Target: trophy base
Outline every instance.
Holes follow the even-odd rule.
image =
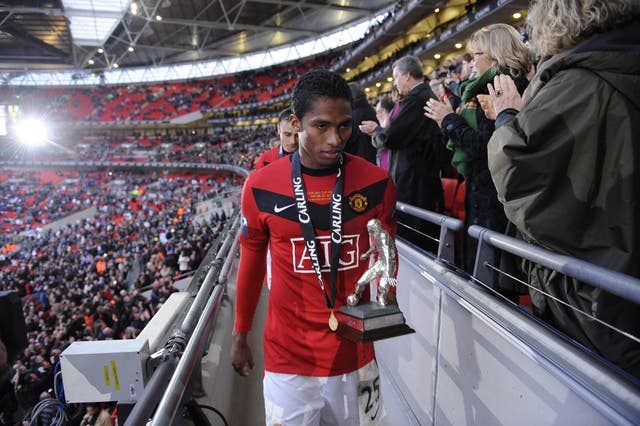
[[[397,305],[393,305],[381,306],[374,302],[370,302],[355,306],[342,306],[337,314],[338,324],[337,334],[355,343],[365,343],[389,338],[416,332],[405,323],[404,317]]]

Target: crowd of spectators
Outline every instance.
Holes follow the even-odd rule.
[[[34,150],[6,146],[0,149],[0,160],[8,161],[39,160],[44,158],[55,161],[66,160],[93,161],[150,161],[167,162],[218,163],[232,164],[249,169],[253,168],[253,162],[262,152],[270,139],[276,135],[273,124],[248,127],[216,128],[190,134],[185,132],[158,136],[121,135],[103,136],[87,136],[53,144],[41,146]]]
[[[35,91],[29,89],[5,87],[0,88],[0,98],[18,99],[26,113],[35,113],[34,109],[42,109],[39,114],[56,121],[74,123],[102,123],[139,122],[164,122],[185,114],[195,112],[206,112],[248,103],[265,101],[274,96],[289,93],[300,75],[311,69],[318,67],[329,67],[337,60],[338,52],[331,52],[308,59],[268,68],[210,79],[123,86],[98,86],[83,88],[41,88]]]
[[[13,248],[0,256],[0,290],[18,292],[22,297],[29,345],[15,363],[13,380],[20,405],[27,409],[37,403],[42,392],[52,388],[54,369],[64,348],[74,341],[134,338],[174,290],[173,283],[183,272],[196,269],[212,244],[226,217],[224,210],[211,215],[208,221],[195,220],[197,204],[222,194],[237,184],[234,178],[220,176],[108,174],[79,174],[78,179],[86,189],[92,193],[90,205],[97,207],[98,213],[52,230],[22,234],[2,234],[0,245]],[[149,297],[143,297],[138,289],[146,286],[152,288]],[[50,199],[56,199],[62,194],[51,190]]]
[[[40,227],[91,206],[96,195],[100,193],[100,188],[96,186],[96,181],[92,179],[86,182],[80,183],[77,172],[39,172],[10,170],[0,174],[0,184],[3,189],[0,198],[0,233],[5,235],[15,230],[25,230]],[[50,196],[55,193],[55,197]]]

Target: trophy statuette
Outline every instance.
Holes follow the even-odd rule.
[[[380,220],[374,218],[367,221],[367,229],[370,236],[371,247],[361,256],[361,260],[365,260],[375,255],[375,262],[357,281],[354,293],[347,297],[347,304],[341,307],[338,313],[338,334],[350,340],[360,343],[384,339],[414,332],[405,322],[404,316],[397,305],[389,302],[389,288],[396,285],[397,258],[395,242],[391,234],[384,229]],[[375,282],[379,280],[376,302],[359,303],[363,292],[369,283]]]

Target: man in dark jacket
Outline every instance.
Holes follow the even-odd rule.
[[[353,82],[348,84],[353,97],[353,107],[352,111],[353,123],[353,130],[350,138],[345,147],[345,152],[358,156],[367,160],[373,164],[376,164],[376,157],[377,149],[372,145],[370,137],[358,128],[358,124],[364,121],[373,121],[378,122],[374,108],[369,104],[364,91],[358,83]]]
[[[373,137],[374,144],[379,148],[383,147],[390,150],[389,163],[389,171],[397,187],[398,201],[431,211],[441,211],[443,206],[443,195],[439,172],[439,153],[443,148],[443,139],[438,124],[423,115],[423,106],[427,100],[435,97],[429,85],[425,83],[422,66],[419,59],[414,56],[406,56],[393,63],[393,76],[394,82],[403,98],[397,117],[385,128],[377,126],[372,122],[363,122],[359,129]],[[433,233],[437,231],[431,227],[420,226],[414,218],[399,215],[399,223],[417,227],[423,232]],[[418,242],[413,232],[408,233],[402,225],[398,230],[398,235],[404,236],[424,247],[428,239]]]
[[[636,277],[640,277],[640,232],[638,221],[640,214],[640,149],[640,35],[637,30],[640,17],[640,5],[628,0],[596,1],[590,6],[598,10],[583,16],[564,15],[582,7],[560,9],[559,13],[549,14],[551,0],[538,0],[530,9],[528,17],[537,54],[550,58],[543,62],[521,101],[512,81],[505,76],[496,77],[491,97],[497,114],[496,130],[488,145],[489,167],[506,214],[527,240],[549,249]],[[540,265],[531,264],[527,270],[530,283],[554,297],[532,290],[531,294],[535,312],[580,343],[594,350],[636,376],[640,378],[640,343],[595,321],[583,312],[634,336],[640,336],[639,308],[634,303],[584,283],[551,272]],[[565,28],[564,37],[558,38],[558,28]],[[580,311],[572,309],[557,300],[566,302]]]

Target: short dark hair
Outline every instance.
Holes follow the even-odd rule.
[[[351,91],[346,81],[340,75],[325,69],[314,69],[302,75],[294,87],[292,106],[293,113],[301,120],[305,114],[309,111],[312,103],[319,98],[342,99],[347,100],[351,105],[352,101]]]
[[[292,110],[290,107],[286,108],[279,113],[278,123],[285,121],[287,122],[290,121],[290,115],[292,114]]]

